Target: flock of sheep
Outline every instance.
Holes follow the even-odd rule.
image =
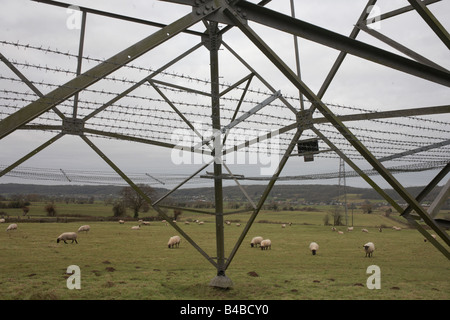
[[[252,248],[260,245],[261,250],[271,249],[271,240],[267,239],[263,240],[263,237],[257,236],[252,238],[250,245]],[[372,257],[375,249],[373,242],[369,242],[365,244],[364,243],[363,247],[365,251],[366,257]],[[319,249],[319,245],[315,242],[311,242],[309,246],[310,252],[311,250],[312,255],[316,255],[316,254]],[[338,230],[334,227],[332,227],[331,231],[337,231],[339,235],[344,233]],[[348,227],[346,231],[352,231],[355,229],[352,227]],[[394,226],[393,229],[398,231],[402,229]],[[362,229],[362,232],[368,232],[368,229]],[[284,228],[286,227],[286,224],[282,224],[281,227]],[[379,230],[381,233],[381,228]],[[292,225],[291,223],[288,225]]]
[[[57,239],[57,244],[61,241],[67,244],[67,241],[78,243],[77,238],[78,233],[83,232],[83,231],[87,233],[90,229],[90,225],[82,225],[77,232],[65,232],[60,235]],[[255,236],[257,237],[253,237],[250,243],[251,247],[259,247],[263,250],[267,250],[271,248],[272,243],[270,239],[264,239],[260,236]],[[363,247],[365,251],[366,257],[372,257],[375,249],[375,246],[373,242],[369,242],[365,244],[364,243]],[[168,244],[168,248],[172,248],[179,247],[181,240],[181,238],[177,235],[169,238]],[[315,242],[311,242],[309,246],[312,255],[316,255],[319,249],[319,245]],[[130,227],[133,230],[139,230],[141,225],[149,225],[149,222],[141,220],[139,220],[139,225]],[[12,223],[7,227],[6,231],[16,230],[18,226],[16,223]],[[338,234],[343,234],[343,232],[338,230],[334,227],[332,227],[331,231],[337,231]],[[402,228],[394,226],[392,228],[397,231],[400,231]],[[196,220],[195,222],[201,226],[204,222]],[[347,231],[352,231],[355,229],[352,227],[348,227]],[[123,220],[119,220],[120,225],[126,222]],[[0,223],[4,223],[6,219],[0,219]],[[368,233],[367,229],[363,228],[362,231]],[[286,224],[282,224],[282,228],[286,228]],[[228,220],[225,224],[229,225],[231,224]],[[381,226],[378,231],[382,232]],[[161,221],[167,225],[165,220]],[[431,235],[434,237],[436,235]]]

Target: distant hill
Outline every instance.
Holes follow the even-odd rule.
[[[66,196],[89,197],[93,196],[97,198],[113,197],[117,197],[123,186],[93,185],[44,185],[22,184],[0,184],[0,195],[5,196],[19,194],[34,194],[50,196]],[[306,201],[317,202],[327,202],[338,196],[339,189],[337,185],[275,185],[269,196],[269,200],[276,200],[280,201],[289,200],[298,200],[302,199]],[[185,201],[195,199],[210,201],[214,200],[214,188],[190,188],[188,189],[180,189],[173,193],[172,198],[178,200]],[[376,200],[382,198],[376,191],[370,188],[363,188],[347,187],[347,194],[357,194],[359,199],[365,199]],[[227,187],[223,188],[224,201],[245,201],[245,197],[241,191],[237,186]],[[253,199],[259,199],[266,185],[249,185],[244,187],[248,195]],[[441,187],[436,187],[427,197],[427,201],[432,201],[439,193]],[[415,197],[424,187],[411,187],[406,189]],[[391,189],[384,190],[395,200],[401,200],[396,192]],[[165,194],[169,189],[158,188],[154,190],[159,194]]]

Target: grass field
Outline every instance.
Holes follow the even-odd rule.
[[[169,300],[174,299],[205,300],[262,300],[304,300],[343,299],[372,300],[384,299],[393,300],[419,300],[423,299],[446,300],[450,299],[450,263],[434,246],[425,241],[419,232],[380,214],[354,214],[355,231],[347,232],[345,227],[337,227],[345,233],[331,232],[331,227],[323,225],[323,212],[261,212],[227,271],[227,275],[234,283],[233,288],[227,290],[210,287],[209,283],[216,273],[216,269],[183,238],[180,248],[168,249],[166,245],[169,237],[176,234],[175,229],[160,222],[152,222],[150,226],[142,226],[140,230],[131,230],[131,226],[137,224],[130,221],[122,225],[108,221],[90,221],[91,231],[87,234],[79,234],[79,244],[56,243],[57,235],[67,231],[76,231],[82,222],[58,223],[18,223],[18,230],[5,232],[7,222],[0,234],[0,299],[57,299],[61,300],[112,299],[126,300],[135,299]],[[200,218],[205,221],[204,225],[178,223],[211,256],[215,256],[215,225],[213,216],[195,215],[184,212],[180,220]],[[69,276],[66,271],[70,265],[79,265],[81,273],[81,290],[68,290],[66,281]],[[243,229],[233,224],[225,227],[225,246],[227,256]],[[366,282],[370,275],[366,271],[371,264],[380,267],[381,289],[367,289]],[[265,251],[249,247],[250,239],[257,234],[272,240],[272,249]],[[376,249],[373,258],[366,258],[362,245],[369,241],[375,242]],[[320,244],[318,255],[312,256],[307,247],[312,240]],[[228,218],[245,223],[250,215],[240,214]],[[403,226],[402,231],[395,231],[390,228],[393,224]],[[293,222],[291,227],[281,228],[280,222]],[[381,233],[377,231],[380,224],[386,227]],[[360,228],[369,228],[369,233],[362,233]]]

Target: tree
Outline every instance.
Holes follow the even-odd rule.
[[[124,187],[120,193],[123,204],[127,207],[133,210],[134,214],[134,218],[138,218],[140,210],[144,208],[144,204],[146,204],[146,202],[142,196],[136,191],[131,187]],[[147,185],[141,184],[137,187],[146,195],[151,198],[151,197],[155,192],[153,188]]]
[[[369,200],[365,200],[365,201],[361,206],[362,211],[363,209],[363,213],[368,213],[368,214],[372,213],[373,207],[372,202],[371,204]]]
[[[120,217],[125,216],[126,212],[126,208],[123,202],[122,201],[119,201],[115,202],[112,209],[113,211],[113,216],[116,217]]]
[[[173,214],[174,212],[174,220],[176,221],[178,218],[182,213],[182,211],[178,209],[174,209]]]
[[[56,209],[53,203],[50,203],[46,205],[45,208],[44,208],[47,213],[47,215],[52,217],[56,216]]]

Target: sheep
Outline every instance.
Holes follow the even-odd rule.
[[[286,224],[282,224],[281,227],[284,228],[286,227]]]
[[[1,218],[0,221],[0,223],[5,223],[6,220],[3,218]]]
[[[123,220],[119,220],[119,224],[124,224],[126,222]]]
[[[393,226],[393,229],[397,231],[400,231],[402,229],[399,227]]]
[[[203,225],[204,223],[204,221],[200,221],[199,220],[198,225]]]
[[[260,246],[261,250],[264,250],[271,249],[271,241],[270,239],[266,239],[261,241]]]
[[[86,234],[89,230],[90,232],[90,226],[88,225],[85,225],[81,226],[78,230],[78,232],[80,232],[84,231]]]
[[[180,241],[181,243],[181,238],[177,235],[175,236],[173,236],[169,239],[168,244],[168,248],[170,248],[179,247]]]
[[[250,244],[252,248],[255,247],[257,247],[258,244],[262,244],[261,243],[263,240],[264,239],[260,236],[259,236],[252,238],[252,239]]]
[[[353,231],[354,227],[348,227],[347,230],[348,232]]]
[[[311,242],[309,246],[310,251],[311,249],[312,255],[316,255],[317,252],[319,248],[319,245],[315,242]]]
[[[18,224],[11,224],[7,227],[6,231],[15,230],[16,230],[18,226],[16,225]]]
[[[362,231],[363,232],[364,232],[368,233],[369,231],[367,229],[363,228]]]
[[[431,238],[432,236],[435,240],[436,239],[436,235],[435,234],[431,234]],[[424,242],[427,242],[427,240],[428,239],[424,238]]]
[[[331,228],[332,231],[336,231],[336,228],[334,227]]]
[[[344,234],[344,232],[342,231],[337,231],[338,234]]]
[[[64,232],[66,233],[62,233],[57,239],[57,243],[59,243],[61,240],[64,241],[65,244],[67,244],[66,240],[72,240],[72,244],[75,241],[78,245],[77,238],[77,233],[75,232]]]
[[[131,229],[134,230],[140,230],[140,225],[136,225],[138,226],[132,226]]]
[[[242,225],[240,223],[236,223],[236,226],[239,227]]]
[[[150,225],[150,222],[148,221],[142,221],[142,225]]]
[[[375,249],[375,247],[373,243],[371,242],[367,242],[369,243],[364,244],[365,253],[366,253],[365,257],[369,257],[373,256],[373,252]]]

